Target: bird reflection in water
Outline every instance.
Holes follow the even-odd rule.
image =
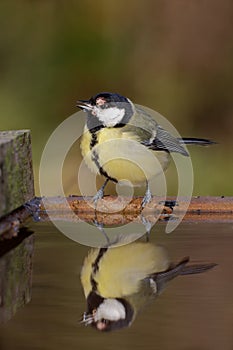
[[[178,276],[201,273],[213,268],[216,264],[215,263],[190,265],[188,257],[183,258],[179,263],[175,264],[171,263],[165,248],[148,242],[136,241],[135,242],[119,246],[112,245],[108,247],[91,249],[84,261],[81,272],[81,281],[87,303],[87,310],[84,314],[81,322],[86,325],[90,325],[100,331],[112,331],[130,326],[133,322],[139,310],[143,308],[149,301],[160,295],[169,281]]]

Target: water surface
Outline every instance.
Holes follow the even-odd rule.
[[[33,272],[32,297],[30,302],[16,312],[14,317],[0,327],[0,350],[55,349],[108,349],[112,350],[137,349],[207,350],[233,350],[233,280],[232,276],[233,256],[232,252],[233,240],[233,224],[227,223],[218,224],[204,223],[183,223],[171,234],[165,234],[165,223],[160,223],[155,226],[150,237],[150,241],[165,246],[172,260],[177,262],[185,256],[190,256],[190,261],[194,263],[213,262],[219,264],[214,269],[199,275],[181,276],[171,281],[163,293],[140,313],[130,328],[110,333],[101,333],[91,328],[79,324],[80,317],[86,308],[85,301],[79,279],[79,275],[83,260],[89,249],[69,239],[55,229],[51,223],[34,223],[28,222],[28,226],[35,231],[35,244],[33,260]]]

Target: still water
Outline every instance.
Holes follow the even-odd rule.
[[[171,234],[165,234],[165,223],[158,223],[153,229],[150,236],[150,242],[164,247],[172,261],[177,262],[186,256],[190,256],[190,263],[218,263],[216,267],[203,273],[194,275],[180,276],[169,282],[161,295],[141,310],[137,316],[131,327],[113,332],[103,333],[97,331],[91,327],[85,326],[79,322],[83,313],[86,309],[86,304],[80,281],[80,273],[83,261],[90,248],[73,241],[62,234],[50,223],[36,223],[28,222],[27,226],[34,231],[33,269],[31,299],[25,306],[20,308],[10,320],[0,325],[0,350],[52,349],[99,349],[122,350],[127,349],[218,350],[233,350],[233,277],[232,271],[233,261],[232,247],[233,243],[233,223],[183,223]]]

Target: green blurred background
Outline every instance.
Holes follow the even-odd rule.
[[[85,99],[100,91],[112,91],[125,95],[135,102],[156,110],[171,121],[182,136],[204,137],[216,140],[220,144],[207,148],[190,148],[195,176],[194,195],[233,195],[233,187],[231,183],[233,172],[232,152],[233,118],[232,78],[233,72],[233,2],[229,0],[147,0],[111,1],[103,0],[95,1],[49,0],[11,1],[0,1],[0,12],[1,27],[0,36],[0,126],[1,130],[30,128],[32,133],[34,168],[38,195],[38,170],[41,153],[50,134],[64,119],[77,111],[75,106],[77,98]],[[170,181],[169,194],[173,194],[175,183],[172,167],[168,174]],[[72,190],[72,175],[68,180],[70,194]]]

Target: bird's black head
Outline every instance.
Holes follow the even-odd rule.
[[[118,106],[118,104],[124,103],[128,103],[128,99],[125,97],[121,95],[116,93],[102,92],[103,93],[98,93],[98,94],[91,97],[90,102],[93,106],[102,106],[102,108],[106,108]]]
[[[95,117],[96,117],[99,122],[103,124],[104,127],[118,127],[127,124],[134,113],[134,108],[132,102],[127,98],[123,96],[116,93],[103,92],[93,96],[88,100],[79,100],[76,105],[83,110],[87,111],[89,119]]]

